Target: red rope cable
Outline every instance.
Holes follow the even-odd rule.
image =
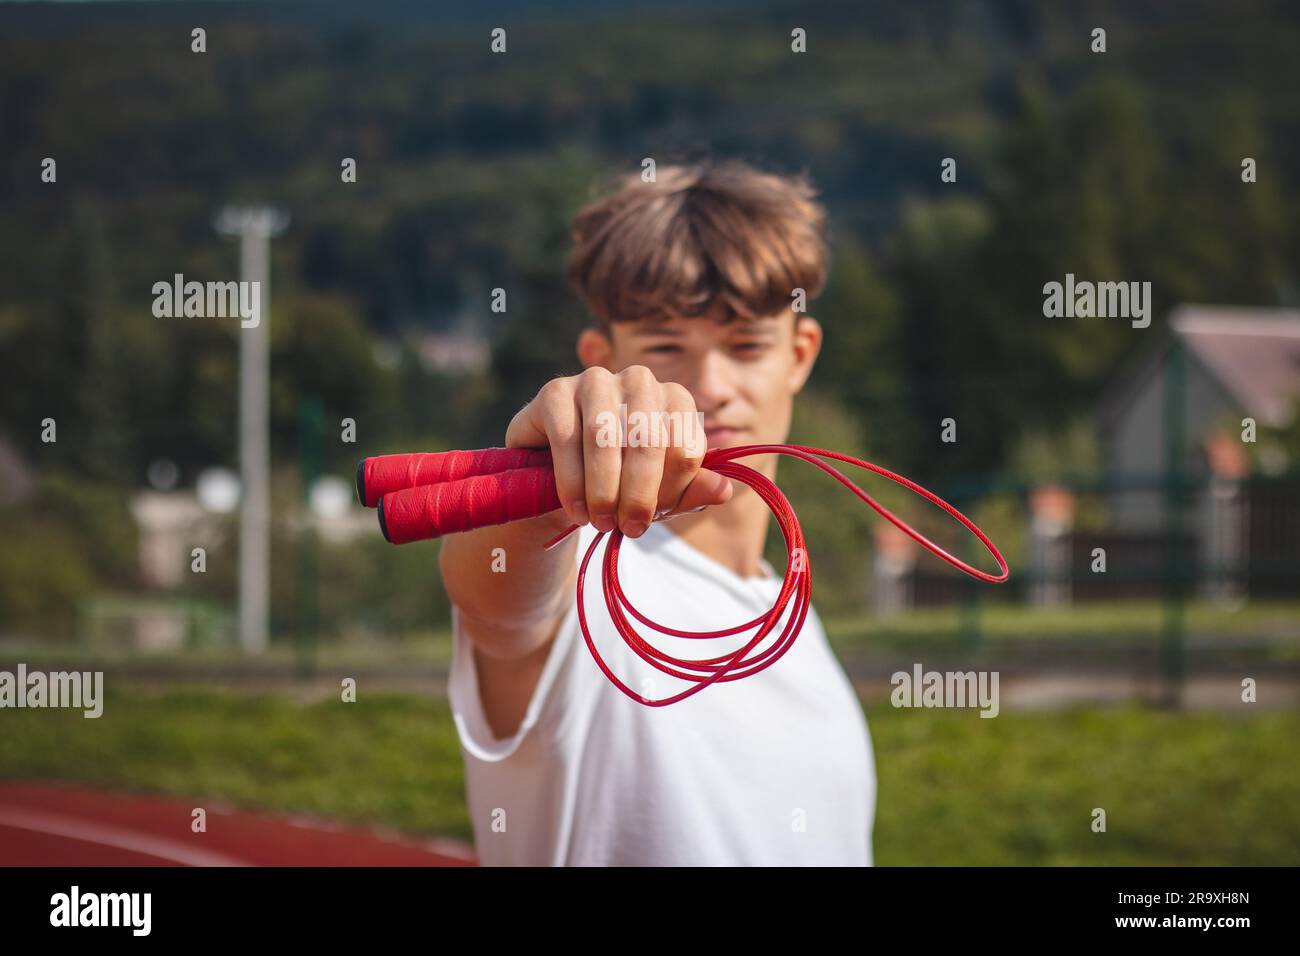
[[[920,485],[889,470],[852,456],[801,445],[764,444],[709,449],[702,467],[751,486],[773,512],[787,544],[787,568],[780,592],[770,612],[733,627],[710,631],[689,631],[664,626],[648,619],[631,604],[620,584],[617,566],[623,535],[616,527],[607,546],[602,569],[602,590],[614,628],[638,657],[661,672],[694,685],[671,697],[651,700],[630,689],[605,663],[591,637],[585,610],[585,581],[590,560],[606,532],[597,532],[582,561],[577,578],[577,616],[586,645],[600,670],[626,696],[648,706],[665,706],[684,699],[713,684],[751,676],[774,664],[790,649],[801,630],[811,604],[811,569],[802,530],[789,500],[768,477],[736,460],[760,454],[780,454],[798,458],[828,473],[914,541],[964,573],[990,583],[1002,583],[1010,577],[1007,563],[992,541],[960,511]],[[559,507],[548,452],[517,449],[490,449],[472,452],[385,456],[363,460],[357,469],[358,492],[364,504],[378,505],[385,536],[397,543],[544,514]],[[993,575],[962,561],[906,524],[838,470],[820,459],[830,459],[864,468],[904,486],[942,508],[975,535],[996,560],[1000,573]],[[751,641],[732,653],[698,659],[674,658],[651,645],[629,622],[627,614],[663,635],[700,640],[726,638],[759,627]],[[781,634],[770,647],[749,657],[780,622],[788,606],[792,612]],[[548,551],[579,527],[572,525],[544,545]]]
[[[622,532],[614,529],[604,558],[602,580],[605,601],[616,630],[632,650],[648,664],[665,673],[695,685],[667,698],[650,700],[630,689],[607,665],[592,640],[585,613],[584,586],[588,564],[605,532],[598,532],[588,549],[578,573],[577,594],[579,623],[587,647],[602,672],[624,695],[648,706],[664,706],[683,700],[712,684],[751,676],[774,663],[791,648],[801,629],[811,603],[811,569],[801,527],[789,501],[770,478],[734,460],[758,454],[784,454],[807,461],[833,477],[915,541],[963,572],[988,582],[999,583],[1009,578],[1007,563],[990,539],[958,510],[915,482],[874,464],[846,455],[798,445],[752,445],[708,451],[702,467],[753,487],[774,514],[787,544],[787,568],[781,591],[770,612],[735,627],[711,631],[688,631],[662,626],[644,616],[630,603],[619,582],[617,568]],[[998,562],[1000,573],[996,576],[968,565],[910,527],[835,468],[818,459],[827,458],[863,467],[909,488],[944,509],[977,536]],[[760,628],[746,645],[729,655],[695,660],[670,657],[649,644],[627,620],[624,609],[645,626],[670,636],[707,640],[731,636],[756,626]],[[776,643],[752,658],[746,656],[770,634],[782,617],[793,595],[796,601],[791,616]],[[576,525],[546,546],[550,547],[575,529]]]

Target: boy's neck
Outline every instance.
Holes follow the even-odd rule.
[[[665,526],[699,551],[729,568],[742,578],[761,577],[765,574],[759,563],[762,558],[771,511],[755,491],[740,482],[734,482],[733,496],[726,504],[710,506],[700,513],[677,516],[666,522]]]

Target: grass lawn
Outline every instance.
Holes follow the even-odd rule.
[[[1093,641],[1100,652],[1113,645],[1153,645],[1163,632],[1165,608],[1156,600],[1085,603],[1060,607],[1033,607],[986,602],[979,605],[974,617],[984,649],[999,652],[1049,647],[1054,640]],[[1267,656],[1277,659],[1300,658],[1300,602],[1256,601],[1232,609],[1203,601],[1190,601],[1185,608],[1185,635],[1189,646],[1211,650],[1220,645],[1246,641],[1267,647]],[[962,646],[961,637],[971,612],[957,606],[917,609],[889,618],[859,616],[823,618],[828,638],[837,651],[866,656],[883,651],[909,651],[920,646],[933,651],[956,651]]]
[[[1162,603],[1152,600],[1132,600],[1043,608],[987,602],[980,605],[977,619],[983,651],[1002,655],[1041,650],[1066,641],[1093,645],[1100,654],[1115,647],[1155,647],[1164,623]],[[277,639],[266,652],[251,659],[235,646],[187,647],[176,651],[148,652],[86,642],[60,642],[9,635],[0,640],[0,661],[23,661],[32,665],[144,663],[159,672],[229,666],[251,673],[263,669],[297,667],[301,652],[290,639]],[[954,653],[962,651],[967,612],[960,606],[915,609],[895,617],[881,618],[865,615],[823,617],[829,641],[838,653],[857,658],[920,653]],[[1203,653],[1247,642],[1266,660],[1300,660],[1300,601],[1254,601],[1234,609],[1194,600],[1187,605],[1185,623],[1188,648]],[[362,667],[448,666],[451,655],[450,628],[442,625],[396,637],[366,639],[358,635],[325,641],[314,650],[315,664],[322,669]]]
[[[1300,714],[1270,710],[1248,717],[1160,712],[1136,708],[1004,713],[989,721],[970,711],[896,710],[886,705],[869,710],[880,786],[875,842],[878,864],[1251,865],[1300,863]],[[460,753],[445,700],[363,694],[357,703],[298,704],[280,696],[201,691],[148,692],[119,686],[106,699],[103,718],[89,721],[73,710],[7,710],[0,712],[0,776],[56,779],[101,786],[216,797],[244,805],[312,812],[342,819],[469,838]],[[1107,833],[1089,829],[1096,806],[1106,810]]]

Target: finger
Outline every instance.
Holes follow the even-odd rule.
[[[557,492],[561,504],[573,524],[585,525],[589,519],[585,501],[585,490],[581,418],[571,380],[564,380],[563,386],[557,387],[547,401],[545,416],[546,428],[550,445]]]
[[[665,383],[663,387],[670,426],[667,430],[670,444],[666,451],[663,476],[657,500],[657,514],[674,511],[685,490],[699,472],[706,451],[702,426],[693,398],[688,390],[676,383]]]
[[[664,448],[658,443],[662,441],[659,417],[665,402],[665,390],[646,366],[629,366],[617,375],[626,412],[627,440],[623,448],[618,497],[617,524],[626,536],[635,537],[643,533],[653,519],[664,465]]]
[[[618,501],[618,526],[628,537],[636,537],[643,533],[654,518],[661,482],[664,474],[665,448],[657,444],[647,443],[627,447],[624,451]],[[633,414],[657,415],[659,402],[651,402],[648,408],[644,398],[636,399],[629,397],[629,404],[638,406],[627,414],[631,423]]]
[[[505,440],[506,447],[550,447],[558,497],[567,515],[574,524],[587,524],[583,484],[581,420],[576,404],[575,390],[571,379],[557,378],[547,383],[529,403],[515,415],[507,429]]]
[[[621,393],[613,375],[603,368],[593,367],[580,375],[577,388],[577,400],[582,422],[584,486],[587,508],[593,527],[602,532],[612,531],[616,525],[618,492],[620,481],[623,437],[618,411]]]

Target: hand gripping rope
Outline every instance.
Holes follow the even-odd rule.
[[[914,541],[968,575],[990,583],[1002,583],[1009,577],[1008,565],[992,541],[966,516],[931,492],[901,475],[852,456],[800,445],[760,444],[707,450],[702,467],[751,486],[774,513],[785,539],[788,553],[786,574],[777,601],[769,612],[743,624],[717,631],[685,631],[659,625],[639,613],[627,599],[618,581],[617,564],[623,533],[615,528],[605,552],[602,580],[605,599],[612,621],[625,641],[640,658],[660,671],[695,685],[671,697],[651,701],[631,690],[608,668],[591,639],[585,614],[584,585],[589,561],[606,532],[597,533],[581,563],[577,584],[577,614],[586,644],[600,669],[625,695],[648,706],[662,706],[680,701],[715,682],[733,681],[756,673],[776,662],[793,645],[810,607],[811,571],[801,527],[787,498],[768,477],[735,460],[761,454],[782,454],[802,459],[829,474]],[[380,526],[388,542],[400,544],[541,515],[560,508],[549,450],[491,448],[482,450],[377,456],[359,461],[356,474],[357,494],[364,505],[377,508]],[[996,575],[977,569],[944,550],[887,510],[837,469],[819,459],[831,459],[861,467],[901,484],[945,510],[976,536],[994,557],[1001,571]],[[712,658],[683,661],[658,651],[631,627],[624,610],[642,624],[668,636],[703,640],[728,637],[759,626],[756,636],[737,651]],[[793,597],[793,611],[779,639],[766,650],[747,657],[777,625]],[[549,550],[579,527],[572,525],[543,546]]]

